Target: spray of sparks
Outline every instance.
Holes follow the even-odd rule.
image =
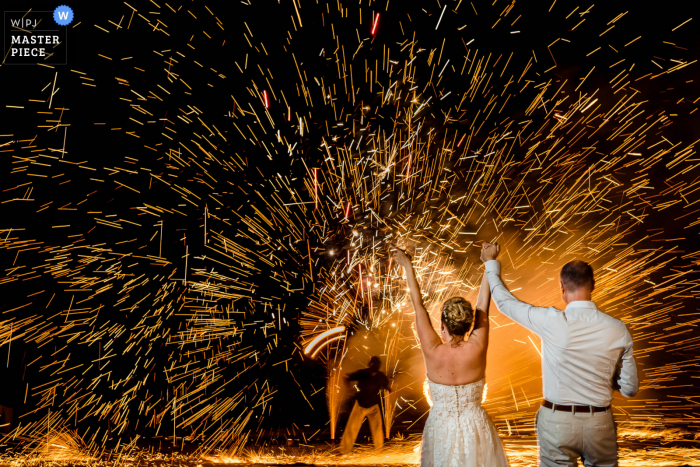
[[[474,300],[482,271],[477,256],[481,241],[499,241],[504,247],[505,279],[516,295],[538,304],[557,304],[556,273],[571,258],[582,258],[596,267],[598,307],[625,321],[635,337],[637,358],[643,370],[643,398],[618,402],[622,440],[686,441],[697,419],[697,396],[681,374],[698,367],[695,301],[699,253],[685,248],[698,232],[699,166],[694,146],[674,134],[674,118],[696,112],[692,95],[662,106],[651,92],[684,81],[691,61],[676,50],[665,64],[634,47],[637,35],[622,13],[588,20],[588,36],[601,42],[579,57],[585,69],[573,74],[557,68],[556,51],[565,54],[570,37],[554,37],[547,48],[526,54],[501,53],[473,37],[464,23],[494,18],[493,30],[512,37],[528,14],[522,5],[461,2],[408,10],[375,1],[339,3],[291,0],[264,15],[250,2],[240,7],[246,14],[228,21],[214,7],[137,1],[123,4],[97,25],[75,24],[76,32],[93,27],[105,47],[93,58],[70,69],[38,66],[40,85],[11,96],[3,112],[16,123],[0,136],[4,215],[0,233],[4,296],[0,319],[0,351],[21,362],[20,398],[29,409],[3,443],[13,443],[12,462],[54,460],[88,464],[100,458],[118,464],[163,459],[157,449],[139,447],[145,437],[182,447],[186,441],[196,446],[187,462],[303,462],[361,464],[416,464],[419,438],[401,434],[425,419],[424,377],[406,284],[387,253],[390,240],[412,251],[427,307],[435,319],[441,302],[455,294]],[[536,453],[532,415],[541,399],[538,338],[494,312],[485,404],[505,438],[512,465],[531,465]],[[346,391],[339,375],[377,350],[363,341],[377,341],[394,391],[382,403],[387,437],[394,438],[382,455],[361,450],[344,460],[322,451],[274,451],[259,440],[301,436],[306,446],[323,436],[335,439]],[[293,397],[310,410],[328,409],[330,424],[309,434],[297,426],[265,430],[264,422]],[[621,465],[678,465],[699,459],[693,445],[652,452],[623,447]],[[554,3],[547,13],[574,31],[595,7],[564,11]],[[326,365],[327,385],[315,388],[301,377],[309,365]],[[269,38],[262,19],[272,14],[285,18],[286,28]],[[104,147],[80,147],[81,132],[95,133]],[[135,33],[152,39],[147,48],[129,40]],[[97,114],[74,100],[99,102]],[[415,22],[429,24],[423,37]]]

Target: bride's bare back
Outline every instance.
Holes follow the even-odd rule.
[[[427,375],[430,380],[436,383],[446,385],[463,385],[481,380],[485,375],[486,347],[476,343],[472,333],[467,342],[463,341],[453,346],[444,342],[432,348],[423,349]]]

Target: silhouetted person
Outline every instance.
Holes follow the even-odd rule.
[[[365,418],[369,420],[370,427],[375,448],[379,450],[383,447],[384,439],[382,428],[381,412],[379,406],[381,402],[380,393],[382,389],[389,391],[389,381],[385,374],[379,370],[381,363],[380,357],[374,356],[370,358],[368,368],[359,370],[353,373],[344,375],[345,381],[357,381],[358,394],[341,440],[340,449],[341,453],[346,454],[351,451]]]

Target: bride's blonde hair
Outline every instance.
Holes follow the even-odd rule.
[[[447,329],[448,333],[454,337],[460,337],[465,335],[469,330],[472,324],[474,317],[474,312],[470,302],[461,297],[454,297],[445,301],[442,307],[441,320]]]

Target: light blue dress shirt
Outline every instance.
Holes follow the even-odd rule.
[[[604,407],[611,404],[613,389],[618,389],[622,395],[629,398],[637,395],[639,384],[635,360],[633,354],[633,340],[624,323],[602,312],[590,301],[574,301],[569,303],[564,310],[534,306],[523,302],[514,297],[506,287],[500,277],[500,262],[493,260],[484,263],[493,299],[499,311],[539,336],[542,342],[543,397],[552,403],[564,405],[588,405]]]

